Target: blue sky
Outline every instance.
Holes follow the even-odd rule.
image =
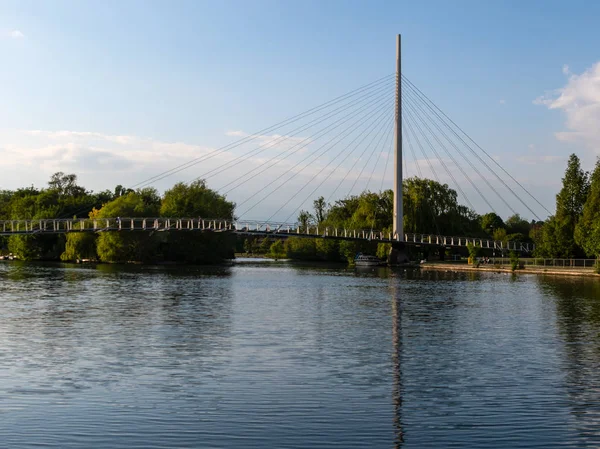
[[[473,1],[371,1],[220,1],[158,2],[154,1],[50,2],[1,0],[0,5],[0,165],[0,189],[32,184],[42,186],[54,171],[76,172],[84,186],[98,191],[118,184],[131,185],[232,140],[231,131],[251,133],[395,71],[395,34],[403,34],[403,73],[433,99],[443,110],[552,210],[568,154],[576,151],[590,170],[600,147],[600,132],[594,128],[600,107],[599,30],[600,2],[516,1],[491,2]],[[160,191],[177,181],[186,181],[202,173],[197,167],[156,184]],[[241,175],[233,169],[212,187]],[[265,205],[254,212],[261,217],[274,207]],[[478,212],[487,212],[485,204],[472,199]],[[244,198],[238,192],[230,198],[238,202]],[[498,212],[505,216],[510,213],[498,204]],[[285,192],[279,192],[278,200],[285,201]],[[528,219],[531,214],[515,206]]]

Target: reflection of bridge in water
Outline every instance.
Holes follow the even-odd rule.
[[[81,219],[77,218],[67,219],[13,220],[0,221],[0,235],[31,235],[50,234],[142,231],[151,232],[224,232],[245,235],[269,236],[282,238],[293,237],[331,239],[355,241],[375,241],[383,243],[391,243],[397,241],[392,233],[369,229],[356,229],[313,226],[302,227],[297,223],[259,222],[245,222],[220,219],[184,218],[170,218],[166,217],[154,218],[145,217],[124,218],[115,218]],[[517,251],[527,253],[533,251],[534,245],[529,243],[497,241],[478,238],[407,233],[402,241],[407,245],[426,245],[452,247],[465,247],[470,244],[482,248]]]

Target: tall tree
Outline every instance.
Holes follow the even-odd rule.
[[[581,169],[580,161],[576,154],[571,154],[568,163],[564,178],[562,180],[563,186],[556,198],[556,215],[560,218],[569,218],[574,228],[583,210],[583,207],[586,201],[589,188],[589,174]]]
[[[313,206],[315,211],[315,216],[318,224],[322,223],[325,219],[327,206],[325,200],[323,196],[322,196],[313,202]]]
[[[59,195],[78,196],[85,195],[86,193],[85,189],[77,184],[77,174],[66,174],[62,172],[57,172],[52,175],[50,180],[48,184],[50,190],[56,190]]]
[[[457,192],[446,184],[442,184],[432,180],[413,177],[403,181],[404,207],[404,228],[406,232],[412,232],[448,235],[467,235],[480,234],[479,217],[472,211],[466,207],[459,204]]]
[[[583,208],[582,215],[575,228],[575,240],[578,245],[582,247],[587,256],[591,256],[600,257],[600,157],[596,162],[595,168],[591,176],[591,181],[588,196]]]
[[[576,227],[582,213],[589,189],[589,175],[581,169],[580,160],[574,153],[570,155],[565,174],[562,180],[563,185],[556,197],[556,214],[545,223],[539,235],[539,239],[536,243],[536,251],[538,255],[548,257],[570,258],[579,256],[583,256],[583,250],[576,243],[574,237]]]
[[[301,210],[298,216],[297,220],[300,226],[301,231],[306,231],[307,227],[311,224],[312,224],[313,218],[312,213],[311,215],[308,211],[302,210]]]

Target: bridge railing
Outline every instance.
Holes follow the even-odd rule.
[[[184,218],[152,217],[113,217],[92,219],[84,218],[62,219],[0,220],[0,234],[25,234],[48,233],[82,232],[86,231],[91,232],[133,230],[157,231],[174,230],[209,230],[216,231],[235,230],[233,221],[220,219]]]
[[[0,221],[0,234],[7,235],[16,234],[121,231],[167,231],[171,230],[184,231],[234,231],[241,234],[293,235],[328,238],[369,240],[384,242],[394,242],[396,236],[391,233],[372,229],[362,229],[340,228],[318,225],[301,226],[297,223],[268,222],[221,219],[211,219],[199,217],[189,218],[151,217],[112,217],[95,219],[85,218],[56,219],[14,220]],[[482,248],[530,253],[534,248],[534,244],[517,242],[506,242],[467,237],[409,233],[404,235],[404,243],[416,245],[432,245],[452,247],[463,247],[470,244]]]
[[[581,269],[593,269],[598,261],[595,259],[561,259],[539,258],[520,258],[518,262],[525,267],[529,266],[533,267],[548,268]],[[489,265],[511,266],[511,258],[496,257],[490,259]]]

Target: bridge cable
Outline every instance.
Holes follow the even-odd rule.
[[[339,123],[344,123],[346,118],[353,115],[356,111],[355,109],[353,112],[340,118],[313,134],[305,138],[288,149],[281,153],[279,153],[248,172],[245,173],[241,176],[244,177],[257,170],[264,165],[274,160],[278,160],[281,162],[322,137],[335,128],[337,128],[333,126]],[[209,178],[215,175],[223,172],[235,166],[262,152],[262,151],[252,154],[252,151],[251,151],[228,162],[200,176],[199,179],[212,172],[220,168],[222,169],[207,177]],[[374,102],[381,98],[381,96],[379,96],[360,107],[360,111],[364,110]],[[241,180],[237,178],[222,186],[217,190],[220,190]],[[228,164],[230,164],[235,161],[235,163],[226,168],[221,168]],[[386,94],[389,86],[385,86]],[[280,156],[287,154],[284,158]],[[383,90],[378,90],[377,93],[379,93]],[[296,147],[296,151],[291,152]],[[286,137],[288,138],[293,136],[291,135]],[[272,146],[266,149],[274,148]],[[238,186],[242,184],[241,182]],[[232,190],[231,188],[228,192]]]
[[[360,179],[362,174],[369,164],[369,163],[382,142],[383,142],[385,146],[385,142],[393,130],[394,126],[394,115],[392,115],[390,123],[388,129],[385,133],[382,133],[378,142],[374,147],[366,163],[363,167],[358,175],[355,179],[346,196],[349,197],[354,188]],[[368,185],[371,179],[374,170],[379,160],[380,154],[379,154],[372,171],[363,190],[363,192],[367,191]],[[382,145],[382,150],[384,147]]]
[[[336,98],[295,116],[287,119],[277,124],[259,131],[251,136],[245,137],[225,146],[213,151],[207,155],[201,156],[181,165],[132,186],[135,187],[141,184],[148,185],[151,180],[157,181],[177,172],[189,168],[188,164],[194,165],[212,157],[218,152],[227,149],[231,149],[238,146],[260,137],[263,132],[276,129],[282,125],[286,125],[297,121],[318,111],[365,92],[371,92],[345,104],[346,107],[354,106],[362,102],[366,96],[378,93],[391,87],[390,83],[394,80],[394,74],[391,74]],[[83,207],[68,215],[78,215],[85,212],[87,216],[89,212],[89,207]]]
[[[408,106],[404,111],[409,124],[412,123],[419,131],[428,145],[432,150],[435,154],[438,160],[446,172],[453,181],[457,189],[462,195],[473,211],[474,207],[468,197],[464,192],[454,176],[440,156],[439,154],[418,123],[413,117],[412,113]]]
[[[345,198],[349,198],[353,189],[360,178],[365,168],[367,167],[375,152],[379,147],[382,141],[386,140],[393,128],[395,113],[396,112],[392,111],[388,131],[380,133],[380,137],[379,140],[371,152],[368,159],[355,179],[353,184],[348,191]],[[336,187],[336,189],[328,196],[331,198],[347,177],[358,161],[363,156],[361,154],[344,177]],[[377,212],[377,207],[373,214],[373,219],[371,225],[371,237],[374,229]],[[376,133],[363,152],[363,155],[369,147],[375,140],[377,135]],[[373,168],[375,168],[379,158],[378,158]],[[375,206],[379,206],[377,202]],[[366,190],[362,193],[367,193]],[[328,203],[329,199],[325,202]],[[370,177],[367,185],[370,180]]]
[[[418,146],[421,151],[421,153],[425,159],[436,181],[441,185],[443,184],[440,179],[426,152],[416,134],[407,116],[403,123],[403,128],[408,130],[412,133],[415,140]],[[408,137],[408,132],[407,135]]]
[[[218,154],[226,150],[230,150],[244,144],[261,137],[264,133],[273,131],[302,119],[328,107],[352,97],[379,84],[387,82],[395,75],[390,74],[335,98],[315,107],[309,109],[294,116],[262,129],[258,131],[212,151],[207,154],[200,156],[180,165],[133,185],[132,189],[141,185],[147,185],[167,177],[213,157]]]
[[[409,138],[409,134],[412,134],[414,140],[419,148],[429,167],[436,181],[440,185],[448,185],[442,182],[426,152],[417,134],[412,126],[410,118],[407,113],[406,120],[403,121],[403,125],[406,125],[406,129],[408,129],[410,133],[405,134]],[[470,205],[471,209],[474,209],[468,197],[461,191],[462,194],[466,202]],[[466,235],[467,233],[464,227],[460,221],[458,226],[462,229],[462,233]],[[460,187],[454,179],[457,188],[460,192]],[[443,166],[447,171],[448,171],[447,167]]]
[[[488,153],[448,116],[431,100],[416,86],[407,78],[403,76],[403,78],[414,91],[424,99],[424,103],[437,114],[440,119],[469,149],[498,179],[521,203],[527,207],[516,193],[504,182],[502,178],[498,176],[480,156],[464,141],[449,124],[442,120],[442,116],[461,132],[469,140],[490,159],[513,181],[539,205],[550,215],[553,214],[520,183],[508,172]],[[537,217],[537,216],[534,212],[533,215]]]
[[[407,114],[407,119],[402,123],[406,123],[407,127],[412,135],[414,140],[419,148],[428,165],[431,170],[436,181],[440,185],[444,185],[448,186],[448,183],[443,183],[437,172],[434,167],[417,134],[413,128],[408,116]],[[460,188],[456,181],[450,173],[450,176],[454,181],[456,187],[455,194],[457,190],[462,194],[464,199],[469,206],[471,210],[474,210],[472,205],[469,199],[465,194]],[[468,233],[460,220],[459,222],[459,226],[463,235],[469,234]],[[442,164],[442,167],[448,172],[447,167]]]
[[[340,133],[336,138],[344,134],[340,140],[322,152],[317,154],[304,167],[292,174],[292,176],[287,179],[276,187],[273,191],[277,190],[292,180],[332,148],[361,128],[356,128],[356,125],[361,126],[360,124],[365,122],[364,119],[360,119],[347,128],[348,132]],[[374,117],[376,118],[367,125],[372,126],[383,114],[389,106],[391,98],[391,92],[390,95],[381,103],[378,109],[372,112],[368,120],[370,120]],[[290,168],[276,179],[280,179],[309,158],[307,157]],[[364,130],[357,135],[347,144],[340,151],[355,143],[357,139],[364,135]],[[242,216],[246,214],[269,196],[271,194],[267,194],[243,213]],[[301,191],[297,191],[294,197],[300,192]],[[301,188],[301,190],[305,188],[306,184]],[[325,168],[331,164],[331,162],[325,167]],[[272,215],[269,220],[274,216]],[[276,180],[273,180],[270,184]],[[280,208],[277,212],[282,209]]]
[[[385,142],[393,129],[395,113],[392,110],[391,119],[388,126],[388,131],[380,133],[380,139],[374,147],[368,159],[346,195],[346,198],[350,197],[351,193],[360,177],[361,177],[364,170],[368,165],[372,157],[383,141]],[[344,177],[336,187],[333,192],[332,191],[326,201],[326,205],[350,173],[358,161],[362,157],[362,153],[350,169],[348,171]],[[373,216],[373,219],[371,225],[371,236],[374,229],[377,212],[375,209]],[[363,154],[374,141],[377,136],[376,133],[363,152]],[[374,170],[380,157],[378,157],[372,170]],[[367,184],[367,188],[371,177],[373,172],[372,171]]]
[[[413,159],[415,163],[418,175],[420,179],[425,180],[422,173],[418,159],[416,157],[416,153],[413,146],[409,135],[403,122],[403,129],[405,131],[402,136],[406,136],[407,145],[412,153]],[[430,210],[434,225],[437,231],[438,235],[441,235],[440,229],[438,225],[435,212],[429,198],[428,198],[426,202]],[[430,190],[428,185],[426,190]],[[408,164],[403,164],[404,167]]]
[[[231,150],[258,138],[265,137],[259,132],[249,137],[243,138],[224,147],[212,151],[207,154],[194,159],[183,165],[171,170],[166,174],[157,176],[150,182],[155,182],[191,167],[221,154],[226,150]],[[376,85],[369,88],[375,90],[375,92],[381,91],[381,84],[389,84],[390,80],[383,81],[385,82],[380,82]],[[285,124],[285,126],[298,121],[307,116],[319,111],[314,111],[309,114],[305,114]],[[345,105],[343,105],[334,110],[335,111],[342,109],[351,104],[356,103],[357,99],[355,99]],[[318,122],[324,117],[331,113],[331,111],[324,114],[324,116],[318,117],[310,123]],[[270,141],[258,147],[259,149],[269,145],[274,146],[274,142]],[[280,139],[287,140],[292,136],[284,136],[286,135],[277,137],[275,140]],[[357,94],[357,92],[344,99],[335,102],[343,101]],[[371,95],[372,92],[358,98],[360,100],[367,96]],[[388,85],[384,85],[382,89],[387,89]],[[188,183],[190,183],[202,177],[198,177]],[[293,130],[294,131],[298,131],[302,126]],[[227,161],[224,165],[231,163],[231,161]],[[151,183],[146,183],[147,185]]]
[[[338,168],[359,146],[372,132],[372,128],[365,136],[366,129],[362,131],[357,135],[347,144],[346,144],[342,150],[346,149],[352,145],[361,137],[362,137],[361,141],[357,144],[351,152],[347,152],[347,154],[336,168]],[[265,222],[269,221],[303,190],[319,175],[326,169],[328,168],[335,159],[333,159],[326,165],[306,183],[291,198],[266,220]],[[388,110],[391,98],[389,98],[378,111],[371,116],[372,117],[381,112],[368,126],[367,128],[377,123],[379,119],[385,117],[384,113]],[[321,153],[306,165],[277,187],[278,189],[294,178],[317,160],[317,159],[325,153]],[[247,214],[252,209],[267,197],[265,197],[255,204],[249,209],[245,211],[243,215]],[[351,135],[358,128],[354,128],[344,137]],[[332,175],[333,171],[324,179],[327,180]]]
[[[388,133],[384,139],[379,152],[378,151],[378,156],[374,166],[372,170],[366,185],[365,190],[367,190],[370,183],[374,175],[376,169],[378,165],[384,150],[386,147],[386,143],[390,138],[393,132],[394,128],[393,126],[389,129]],[[390,144],[391,146],[391,141]],[[385,177],[385,172],[384,175]]]
[[[298,207],[283,221],[287,222],[291,216],[295,214],[310,197],[322,186],[324,182],[328,180],[331,175],[348,159],[360,145],[373,131],[372,128],[361,140],[354,148],[354,149],[345,156],[342,160],[313,190],[304,201],[302,201]],[[315,179],[318,176],[334,161],[332,160],[316,174],[299,190],[295,193],[289,201],[293,200],[305,187],[312,183]],[[279,211],[285,207],[287,203],[279,208],[276,212],[271,215],[267,221],[274,217]],[[383,113],[380,117],[386,117]],[[385,109],[384,113],[388,111]],[[389,110],[389,104],[388,107]]]
[[[344,121],[333,128],[333,130],[361,114],[366,110],[372,109],[369,113],[364,114],[348,126],[341,132],[310,153],[304,158],[264,186],[263,189],[267,188],[293,170],[308,159],[314,156],[313,160],[309,162],[309,164],[313,162],[323,155],[328,152],[344,139],[357,130],[356,126],[362,122],[372,114],[381,109],[381,104],[385,105],[389,100],[386,97],[382,96],[376,100],[385,100],[377,103],[374,108],[372,104],[357,112],[355,112],[348,117]],[[276,160],[275,162],[256,173],[249,178],[239,183],[222,194],[226,194],[256,177],[282,160]],[[260,193],[259,190],[238,205],[239,206],[243,205]],[[276,187],[279,188],[284,185],[287,181]],[[255,204],[258,205],[264,198]],[[300,150],[299,147],[294,153]],[[282,159],[286,159],[289,155]],[[320,149],[324,151],[319,152]]]
[[[488,180],[479,170],[473,163],[460,149],[456,144],[439,126],[435,121],[418,103],[415,99],[408,95],[405,97],[408,101],[412,103],[413,107],[418,107],[423,115],[423,117],[427,117],[436,128],[454,148],[471,167],[480,178],[485,182],[492,192],[494,192],[507,207],[510,210],[515,214],[517,213],[512,207],[498,191],[492,186]]]
[[[383,194],[383,186],[385,179],[386,174],[393,146],[393,140],[390,141],[388,148],[388,152],[386,158],[386,160],[382,174],[381,182],[379,191],[380,195]],[[372,232],[374,227],[375,221],[375,215],[372,222],[371,231]],[[385,140],[392,134],[392,132],[389,132]],[[371,178],[373,174],[376,166],[376,165],[375,166],[371,174]],[[392,126],[392,131],[394,129]],[[370,178],[367,185],[370,181]],[[394,113],[395,114],[395,110]]]
[[[356,126],[365,121],[364,118],[360,118],[344,130],[311,154],[317,153],[315,157],[305,166],[285,181],[276,187],[273,191],[280,188],[300,173],[312,163],[327,152],[334,147],[345,138],[357,130]],[[308,159],[312,156],[310,154],[300,161],[263,187],[263,189],[270,186]],[[377,105],[375,111],[369,112],[370,118],[385,107],[386,107],[390,100],[391,94],[388,94],[388,98],[384,98],[384,100]],[[240,217],[246,214],[269,196],[270,196],[272,192],[262,198],[251,207],[244,212]],[[243,205],[260,193],[260,191],[258,191],[238,205]],[[316,152],[326,146],[333,141],[339,138],[339,140],[319,153]],[[246,182],[256,176],[255,174],[253,177],[245,181]]]
[[[412,94],[406,98],[412,98],[412,101],[431,122],[436,128],[455,149],[487,185],[500,199],[513,214],[517,214],[516,210],[510,205],[497,189],[493,187],[489,181],[473,163],[447,134],[436,122],[434,118],[425,110],[422,107],[419,103],[416,98],[422,99],[418,97],[413,97]],[[468,147],[468,146],[461,137],[457,135],[455,131],[446,123],[442,121],[444,120],[436,113],[437,118],[444,123],[445,126],[449,129]],[[534,211],[519,199],[532,214],[537,217]],[[500,179],[498,175],[488,166],[488,168],[496,178]],[[434,114],[436,111],[432,109],[428,104],[423,101]],[[475,152],[474,154],[486,165],[487,165]],[[469,148],[472,153],[474,151],[470,148]],[[411,87],[407,86],[408,87],[407,92]]]
[[[494,210],[494,208],[483,193],[466,172],[461,165],[459,165],[455,158],[429,126],[425,120],[416,109],[413,105],[411,100],[407,97],[404,103],[414,116],[417,117],[429,132],[429,133],[437,142],[444,151],[450,158],[453,163],[460,171],[466,179],[481,197],[491,210]],[[442,165],[446,162],[441,161]]]
[[[358,180],[362,174],[366,166],[371,159],[374,153],[382,139],[385,133],[381,132],[381,133],[378,132],[373,135],[373,139],[365,147],[365,148],[361,154],[354,162],[332,192],[329,195],[326,201],[327,204],[331,199],[354,168],[358,162],[366,152],[371,146],[376,139],[379,134],[380,137],[378,143],[374,146],[370,156],[366,163],[361,170],[350,190],[348,196]],[[383,121],[380,131],[383,131],[386,127],[386,123],[387,122]],[[392,120],[389,124],[393,125],[393,114],[392,116]]]

